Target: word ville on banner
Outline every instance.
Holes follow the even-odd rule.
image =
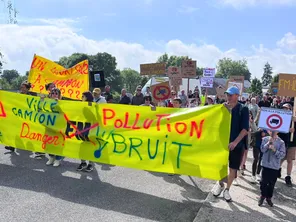
[[[41,101],[39,97],[0,91],[1,103],[5,115],[1,117],[0,134],[1,143],[10,146],[35,152],[43,152],[73,158],[89,160],[108,164],[151,171],[189,175],[216,180],[224,178],[227,174],[228,152],[227,148],[229,140],[231,115],[223,105],[218,105],[192,109],[179,109],[159,107],[152,111],[150,107],[127,106],[111,104],[90,104],[86,102],[45,99]]]
[[[52,82],[55,83],[56,87],[60,89],[63,97],[70,98],[76,100],[80,100],[83,92],[89,90],[89,81],[88,64],[88,60],[85,60],[77,64],[71,68],[67,69],[60,65],[42,57],[35,55],[33,61],[31,65],[31,69],[29,75],[28,80],[32,85],[31,91],[42,94],[46,94],[48,93],[45,88],[45,85]]]

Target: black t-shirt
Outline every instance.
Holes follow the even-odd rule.
[[[258,105],[260,108],[263,107],[270,107],[271,105],[271,103],[267,100],[265,101],[260,101],[258,104]]]
[[[239,136],[240,132],[244,129],[247,131],[249,131],[249,111],[248,107],[243,105],[240,103],[238,103],[232,110],[231,126],[230,137],[229,141],[232,142]],[[246,145],[246,142],[244,137],[238,144],[237,147],[242,147]]]
[[[105,92],[101,95],[104,97],[105,97],[105,98],[107,102],[107,103],[111,101],[112,99],[113,101],[113,95],[109,92]]]
[[[131,99],[126,95],[122,97],[121,96],[121,100],[120,98],[119,104],[130,104],[131,103]]]

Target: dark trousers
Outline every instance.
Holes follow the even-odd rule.
[[[262,167],[262,176],[260,184],[261,196],[267,198],[267,199],[271,199],[273,195],[274,187],[276,183],[278,174],[278,170],[270,169],[271,168]]]
[[[253,149],[253,158],[252,171],[252,175],[254,176],[257,174],[255,173],[260,174],[261,170],[261,165],[262,153],[260,149],[261,148],[255,147]]]

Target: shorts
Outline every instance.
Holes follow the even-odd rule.
[[[229,152],[229,168],[233,169],[238,170],[240,169],[241,161],[243,156],[244,150],[245,152],[244,146],[240,146],[238,147],[237,147],[233,150]]]
[[[286,151],[286,155],[284,160],[290,160],[288,161],[292,160],[296,160],[295,159],[296,154],[295,156],[296,153],[296,147],[289,147],[291,148],[287,148]]]

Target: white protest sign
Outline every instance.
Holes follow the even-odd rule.
[[[289,131],[292,118],[292,111],[288,110],[278,109],[276,109],[261,107],[261,109],[258,127],[263,129],[280,132],[284,133],[288,133]]]
[[[214,78],[215,76],[215,68],[204,68],[203,71],[203,77],[209,77]]]
[[[213,78],[203,77],[201,77],[200,80],[201,87],[208,88],[213,88],[213,84],[214,80]]]
[[[249,93],[243,93],[242,92],[241,97],[245,97],[243,98],[247,99],[249,98]]]
[[[243,88],[243,84],[242,83],[234,82],[228,82],[228,87],[230,87],[234,86],[238,88],[240,92],[240,96],[242,94]]]

